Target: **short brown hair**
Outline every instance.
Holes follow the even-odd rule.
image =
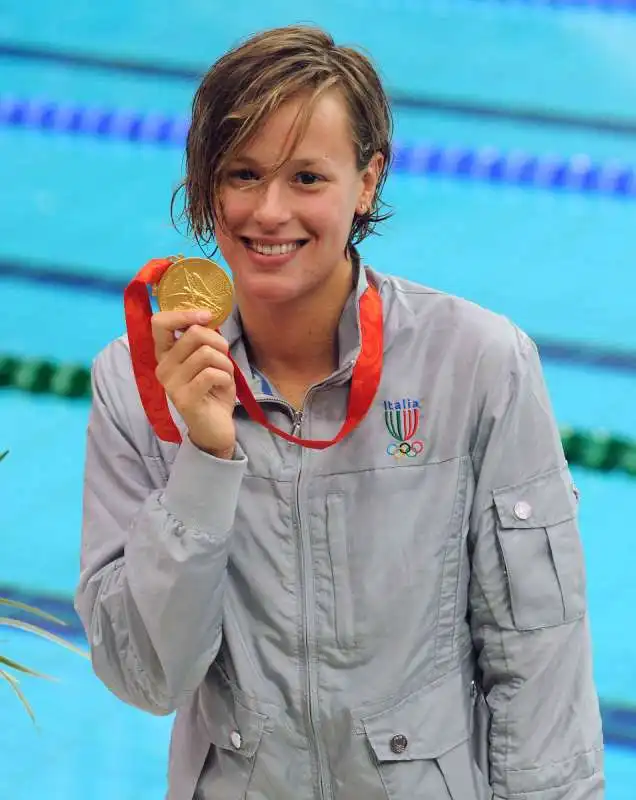
[[[301,138],[317,99],[328,89],[339,88],[348,107],[358,170],[364,169],[376,151],[384,155],[384,164],[370,208],[363,214],[354,216],[347,248],[353,247],[374,231],[377,224],[390,216],[381,197],[390,164],[393,123],[389,103],[377,71],[369,58],[356,49],[337,45],[329,34],[319,28],[304,26],[288,26],[258,33],[221,57],[205,75],[193,99],[191,124],[186,143],[186,176],[173,197],[173,207],[179,191],[184,190],[184,211],[189,231],[199,243],[208,243],[215,238],[215,202],[226,165],[255,134],[261,124],[286,101],[303,93],[310,93],[309,101],[304,109],[291,149]]]

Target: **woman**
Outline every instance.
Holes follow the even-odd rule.
[[[216,242],[233,273],[237,307],[219,334],[208,327],[209,312],[162,311],[151,319],[159,380],[183,440],[180,446],[155,437],[140,401],[125,337],[110,344],[94,363],[94,403],[88,432],[82,570],[77,599],[98,677],[122,700],[157,715],[177,711],[170,753],[169,800],[444,800],[531,797],[535,800],[597,800],[603,793],[601,726],[593,679],[575,496],[532,341],[505,319],[460,299],[363,267],[356,246],[382,218],[380,194],[390,161],[391,114],[379,79],[369,59],[314,29],[292,27],[260,33],[217,61],[196,93],[187,147],[186,210],[195,237]],[[323,450],[293,444],[251,420],[236,396],[236,374],[230,355],[250,384],[269,423],[294,436],[328,443],[349,418],[347,436]]]

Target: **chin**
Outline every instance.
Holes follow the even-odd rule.
[[[247,300],[276,305],[289,303],[299,299],[311,291],[311,287],[303,286],[291,276],[275,275],[252,274],[248,276],[244,276],[242,280],[236,282],[242,296]]]

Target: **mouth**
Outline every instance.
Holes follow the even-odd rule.
[[[240,237],[244,245],[249,249],[261,255],[265,256],[278,257],[291,254],[301,249],[309,241],[306,239],[301,239],[274,243],[246,237]]]

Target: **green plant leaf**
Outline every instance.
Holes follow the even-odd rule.
[[[36,724],[35,716],[32,708],[26,697],[20,688],[18,680],[13,676],[4,670],[0,669],[0,678],[4,679],[11,687],[21,702],[23,706],[29,715],[33,723]]]
[[[0,665],[28,675],[34,677],[52,681],[56,681],[57,679],[42,673],[37,672],[6,657],[0,655]]]
[[[16,608],[38,617],[60,625],[65,627],[67,623],[60,619],[37,608],[18,601],[12,600],[5,598],[0,598],[0,605]]]
[[[0,617],[0,625],[11,627],[32,633],[40,637],[55,643],[87,659],[91,658],[89,653],[79,648],[62,638],[43,629],[29,623],[7,617]]]

